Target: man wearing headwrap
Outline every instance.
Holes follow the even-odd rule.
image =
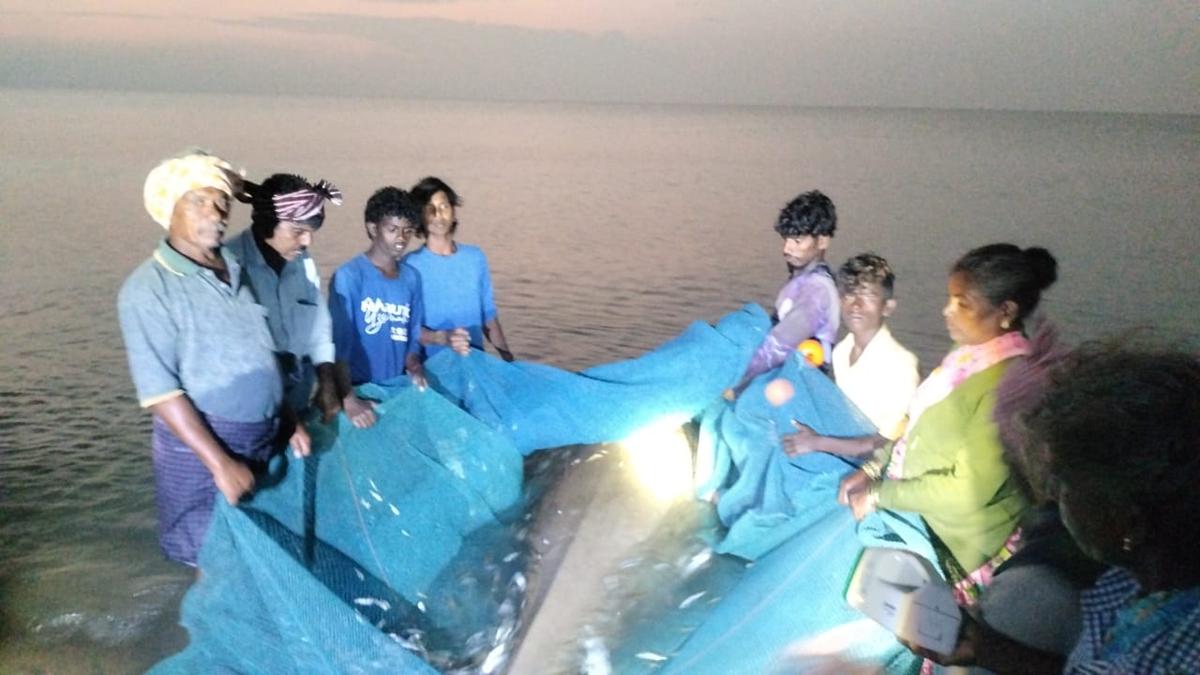
[[[296,411],[306,411],[313,395],[314,380],[318,383],[316,402],[327,422],[343,408],[343,397],[355,397],[352,392],[339,390],[334,368],[335,352],[327,303],[321,290],[319,271],[309,252],[314,235],[324,222],[326,201],[340,206],[343,197],[336,187],[324,180],[311,185],[305,178],[291,174],[276,173],[259,184],[245,183],[241,199],[252,205],[251,226],[232,238],[226,246],[246,270],[248,283],[258,302],[267,309],[267,318],[284,379],[284,397],[289,407]],[[350,405],[368,411],[370,418],[358,426],[369,426],[375,421],[369,405],[355,399]]]
[[[217,491],[232,505],[254,488],[254,470],[269,458],[280,435],[282,384],[264,311],[245,284],[241,266],[221,246],[232,196],[240,187],[240,178],[226,162],[199,150],[161,162],[147,177],[144,192],[146,211],[168,232],[152,255],[128,276],[118,295],[118,312],[132,376],[141,405],[153,413],[152,441],[160,544],[167,558],[195,566]],[[308,455],[310,442],[304,429],[298,426],[289,441],[297,454]]]

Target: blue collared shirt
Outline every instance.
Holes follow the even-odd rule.
[[[150,259],[141,264],[126,280],[118,294],[118,312],[131,372],[141,406],[148,407],[185,393],[200,412],[235,421],[254,422],[273,418],[278,414],[282,398],[282,384],[264,308],[257,303],[244,281],[242,268],[231,254],[222,250],[231,283],[223,283],[212,270],[199,265],[176,251],[164,239]]]
[[[226,242],[226,248],[241,264],[248,276],[248,283],[259,304],[267,309],[268,323],[277,351],[294,354],[298,359],[309,358],[314,364],[333,363],[335,356],[330,317],[326,301],[320,289],[320,277],[315,263],[306,250],[295,259],[286,263],[278,274],[268,265],[249,228]]]

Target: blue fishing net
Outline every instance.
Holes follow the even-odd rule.
[[[697,462],[702,467],[711,466],[711,477],[699,488],[702,495],[718,493],[718,515],[728,531],[715,550],[754,560],[800,531],[809,523],[825,517],[825,510],[840,478],[856,467],[859,462],[823,453],[809,453],[790,459],[782,450],[781,437],[793,429],[793,421],[804,423],[822,436],[857,437],[876,433],[870,422],[848,401],[832,381],[797,354],[788,358],[780,367],[756,378],[733,404],[718,400],[707,409],[701,422]],[[763,390],[777,378],[789,382],[791,395],[777,406],[768,400]]]
[[[683,550],[667,561],[653,554],[639,561],[640,573],[654,579],[638,579],[630,601],[608,607],[609,614],[625,617],[616,625],[606,626],[603,636],[613,672],[714,673],[803,672],[807,667],[795,658],[835,652],[842,658],[879,665],[888,673],[915,673],[921,661],[898,643],[892,634],[845,604],[844,591],[859,556],[865,546],[902,547],[936,560],[924,523],[916,515],[881,511],[856,524],[849,510],[835,501],[840,478],[856,468],[856,461],[818,452],[789,459],[779,441],[796,420],[824,435],[852,437],[874,433],[874,428],[826,376],[795,354],[778,368],[755,379],[733,403],[717,399],[702,415],[696,461],[708,478],[697,488],[700,496],[719,495],[717,503]],[[769,401],[763,390],[780,378],[790,384],[787,400]]]
[[[598,366],[576,373],[534,363],[507,363],[475,351],[464,359],[444,350],[425,365],[434,387],[485,425],[508,436],[522,453],[575,444],[601,443],[623,439],[640,430],[672,419],[678,425],[694,417],[742,374],[752,354],[770,326],[770,320],[760,306],[749,305],[722,318],[714,327],[702,322],[693,323],[681,335],[639,358]]]
[[[792,536],[751,563],[734,556],[713,553],[701,543],[705,535],[701,531],[690,550],[656,580],[654,594],[620,609],[626,620],[609,633],[611,670],[615,673],[803,673],[812,667],[812,656],[833,654],[850,662],[873,664],[890,674],[916,673],[922,661],[898,643],[892,634],[847,605],[843,598],[849,577],[865,545],[877,545],[876,533],[894,542],[899,535],[883,517],[873,518],[867,529],[856,525],[849,511],[832,500],[812,504],[818,516],[806,519],[792,531]],[[899,528],[904,533],[911,522]]]
[[[390,391],[376,390],[363,393],[391,396],[377,407],[379,421],[371,430],[359,430],[344,422],[335,428],[313,425],[314,455],[304,460],[280,457],[251,500],[234,509],[219,501],[199,562],[204,575],[185,597],[181,618],[191,637],[186,651],[160,664],[154,672],[324,673],[431,672],[481,666],[497,648],[504,649],[515,622],[523,581],[519,570],[526,562],[514,517],[522,511],[522,458],[507,438],[488,429],[432,391],[421,392],[400,383]]]
[[[354,429],[343,416],[335,426],[312,426],[314,454],[306,459],[278,458],[252,499],[235,508],[219,503],[199,560],[204,575],[185,597],[181,618],[191,637],[187,649],[155,667],[158,673],[223,672],[257,673],[498,672],[503,669],[518,631],[529,556],[525,543],[532,492],[523,480],[524,456],[545,448],[620,440],[645,427],[703,418],[701,457],[713,469],[710,484],[723,490],[721,513],[694,534],[707,551],[702,562],[659,591],[687,595],[627,616],[646,618],[608,636],[616,672],[633,672],[646,665],[678,672],[759,672],[744,657],[747,645],[773,655],[791,640],[862,618],[843,604],[841,595],[861,546],[846,510],[835,503],[832,492],[849,463],[823,454],[791,462],[781,455],[778,438],[794,417],[823,433],[852,436],[865,430],[863,420],[825,376],[795,360],[755,381],[732,406],[721,401],[721,392],[739,377],[771,323],[760,307],[749,305],[711,326],[699,322],[663,346],[639,358],[572,373],[533,363],[508,364],[479,352],[463,357],[444,351],[427,363],[432,389],[419,392],[402,381],[361,391],[379,400],[379,422],[369,430]],[[895,641],[875,630],[848,645],[852,653],[882,662],[901,657]],[[762,395],[766,381],[787,378],[796,393],[782,406],[769,406]]]

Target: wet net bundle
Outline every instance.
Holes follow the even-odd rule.
[[[204,574],[186,596],[181,615],[192,639],[187,650],[159,665],[155,672],[212,672],[214,668],[236,672],[311,673],[432,672],[482,666],[489,653],[505,644],[504,624],[513,629],[521,588],[522,546],[513,522],[521,508],[522,458],[511,443],[433,393],[404,388],[379,405],[379,422],[368,431],[345,424],[337,431],[315,427],[313,456],[303,460],[279,458],[253,499],[236,509],[219,503],[199,561]]]
[[[795,360],[758,378],[733,406],[721,400],[721,392],[739,377],[771,323],[761,308],[750,304],[712,326],[697,322],[675,339],[641,357],[573,373],[533,363],[506,363],[476,351],[465,358],[445,351],[426,364],[433,389],[419,392],[402,381],[361,392],[380,400],[377,425],[362,431],[345,422],[313,427],[313,456],[303,460],[278,457],[252,499],[235,508],[219,503],[199,561],[203,575],[185,597],[181,617],[191,636],[187,649],[156,666],[157,673],[224,672],[257,673],[503,672],[519,634],[529,556],[526,541],[532,492],[523,481],[524,457],[541,449],[621,440],[646,427],[703,418],[700,458],[712,483],[727,489],[730,507],[708,537],[708,557],[670,590],[691,595],[706,587],[706,601],[626,613],[654,620],[628,623],[606,634],[606,667],[631,673],[644,666],[676,672],[749,672],[738,656],[748,643],[772,655],[794,640],[859,619],[841,600],[841,591],[862,545],[844,508],[837,506],[832,492],[849,465],[826,455],[792,462],[779,451],[778,434],[793,417],[825,433],[852,435],[870,428],[825,376]],[[849,647],[883,664],[901,654],[893,639],[876,629]],[[769,406],[761,394],[766,382],[779,376],[793,382],[796,395],[783,406]],[[639,659],[644,652],[661,656],[661,662]],[[896,662],[896,673],[912,664]]]

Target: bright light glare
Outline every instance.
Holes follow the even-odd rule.
[[[692,488],[692,464],[691,449],[680,426],[686,420],[676,419],[661,420],[636,432],[621,443],[625,456],[640,484],[657,499],[664,502],[672,501],[689,494]]]
[[[792,657],[807,656],[830,656],[842,654],[863,643],[864,635],[871,635],[881,629],[873,620],[864,618],[836,626],[816,635],[800,641],[794,642],[786,648],[785,654]]]

